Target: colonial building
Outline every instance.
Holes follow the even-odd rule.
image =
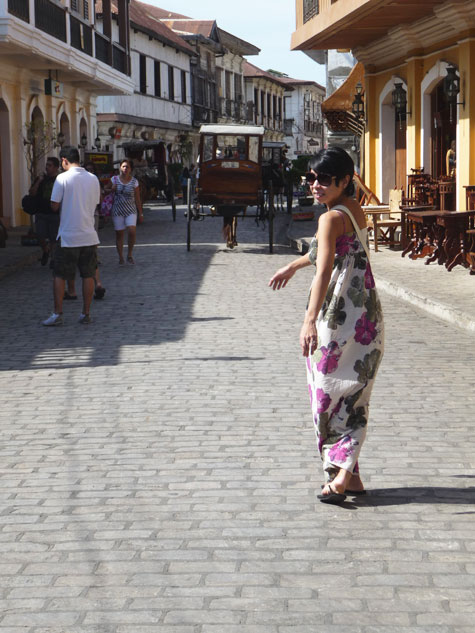
[[[195,51],[197,55],[192,66],[193,124],[196,130],[193,137],[196,154],[198,150],[198,137],[197,132],[202,123],[245,123],[247,119],[247,109],[244,97],[244,55],[257,55],[260,49],[230,33],[219,28],[215,20],[197,20],[181,15],[160,10],[163,22],[177,34],[181,36]]]
[[[280,141],[284,140],[283,123],[284,104],[283,102],[285,89],[290,91],[294,89],[285,83],[281,77],[259,68],[245,60],[244,65],[244,72],[248,110],[247,117],[249,122],[258,125],[263,125],[265,129],[264,140],[269,141]]]
[[[296,0],[297,27],[292,37],[292,49],[300,50],[351,49],[355,57],[363,66],[363,78],[360,96],[364,105],[363,127],[364,131],[364,150],[361,166],[365,181],[381,200],[387,201],[389,188],[404,186],[411,169],[423,169],[435,179],[454,179],[453,208],[465,209],[465,185],[475,185],[475,137],[471,128],[475,113],[475,0],[425,0],[419,3],[393,0]],[[452,146],[456,152],[456,169],[448,165],[447,157]]]
[[[137,148],[146,141],[149,146],[156,145],[150,152],[155,162],[163,166],[173,152],[181,160],[180,152],[185,153],[186,140],[192,128],[191,81],[190,68],[195,52],[184,40],[164,25],[156,15],[156,7],[136,0],[130,0],[130,42],[131,74],[134,85],[134,93],[130,96],[106,96],[98,98],[98,112],[99,136],[103,147],[112,150],[116,161],[125,155],[123,145],[137,142]]]
[[[29,224],[31,218],[21,211],[21,198],[27,193],[33,176],[43,170],[47,155],[57,155],[61,145],[70,144],[89,150],[94,144],[97,136],[96,97],[102,94],[126,94],[132,91],[133,85],[129,75],[129,17],[127,0],[118,0],[118,12],[113,18],[109,0],[105,0],[103,26],[96,29],[93,4],[83,0],[62,1],[58,0],[9,0],[0,4],[0,160],[1,168],[0,191],[0,216],[4,224],[13,226]]]
[[[314,81],[292,79],[280,74],[280,79],[287,85],[284,94],[284,139],[289,147],[288,158],[294,159],[299,156],[313,154],[323,147],[325,142],[323,121],[321,105],[325,97],[325,88]]]

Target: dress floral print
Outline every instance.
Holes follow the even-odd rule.
[[[350,232],[337,238],[334,265],[327,293],[317,320],[318,346],[307,359],[307,372],[310,398],[318,445],[327,481],[331,480],[340,468],[353,472],[358,472],[358,459],[366,434],[368,419],[369,401],[375,378],[384,350],[384,327],[381,307],[367,254],[356,232]],[[311,244],[309,254],[312,264],[316,261],[317,242],[315,238]],[[349,212],[342,205],[340,211]]]

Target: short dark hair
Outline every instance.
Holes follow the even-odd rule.
[[[355,192],[355,187],[353,182],[354,172],[354,163],[350,155],[340,146],[335,146],[321,150],[309,160],[308,168],[316,172],[325,173],[334,176],[337,187],[340,180],[348,174],[350,177],[350,182],[343,192],[348,196],[353,196]]]
[[[61,159],[65,158],[69,163],[80,163],[80,158],[78,149],[72,146],[67,146],[62,148],[60,152],[60,157]]]
[[[53,156],[54,157],[47,157],[46,162],[50,162],[55,168],[59,169],[60,165],[59,159],[58,158]]]
[[[131,160],[127,158],[122,158],[124,159],[120,160],[119,167],[124,163],[127,163],[132,171],[133,168],[133,165],[132,160]]]

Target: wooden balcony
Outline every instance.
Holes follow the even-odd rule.
[[[385,36],[387,32],[397,25],[409,24],[433,15],[436,7],[441,5],[441,0],[424,0],[419,2],[402,0],[296,0],[297,30],[292,34],[291,49],[299,50],[352,49],[366,45]]]

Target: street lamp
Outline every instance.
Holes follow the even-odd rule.
[[[98,151],[100,151],[101,147],[101,140],[99,136],[96,136],[95,140],[94,141],[95,146]]]
[[[394,86],[394,90],[392,92],[392,104],[395,108],[396,114],[399,118],[399,126],[402,130],[402,115],[411,115],[411,112],[406,112],[407,104],[407,94],[403,87],[402,82],[395,82]]]
[[[454,105],[461,105],[465,108],[465,100],[462,102],[457,102],[457,98],[460,91],[460,77],[456,74],[457,70],[455,66],[448,65],[446,70],[447,74],[444,80],[443,86],[445,94],[449,103],[450,113],[450,123],[452,123],[452,109]]]
[[[83,133],[80,139],[80,143],[82,148],[85,149],[87,145],[87,137],[85,133]]]
[[[352,111],[356,118],[359,120],[363,119],[365,115],[364,103],[362,93],[362,85],[359,81],[356,86],[356,92],[354,96],[354,99],[352,103]]]

